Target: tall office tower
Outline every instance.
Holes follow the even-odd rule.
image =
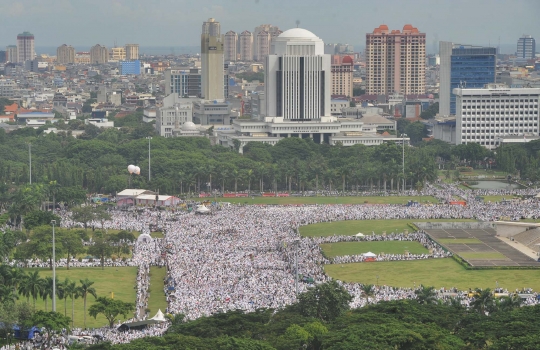
[[[531,35],[523,35],[522,37],[518,39],[517,48],[517,57],[520,58],[527,59],[531,59],[535,58],[536,49],[535,40]]]
[[[262,61],[269,55],[271,43],[271,34],[266,31],[262,31],[257,34],[257,43],[255,55],[257,61]]]
[[[139,58],[139,44],[126,44],[125,46],[126,60],[138,60]]]
[[[353,75],[354,67],[353,60],[350,56],[346,56],[334,55],[332,58],[332,63],[331,67],[332,75],[332,95],[343,95],[349,97],[353,97]]]
[[[366,34],[366,94],[389,95],[396,93],[407,94],[425,94],[425,46],[426,34],[419,32],[417,28],[407,23],[403,28],[402,32],[395,30],[389,31],[388,26],[382,24],[371,33]]]
[[[269,53],[265,49],[261,50],[259,46],[262,45],[269,48],[270,44],[269,41],[274,37],[282,33],[277,26],[273,26],[269,24],[264,24],[255,28],[253,35],[253,44],[254,60],[259,61],[264,61],[267,54]],[[269,35],[268,43],[264,34],[262,37],[262,44],[259,43],[259,33],[263,31],[267,32]],[[259,52],[261,52],[265,55],[259,56]],[[275,34],[279,32],[279,34]]]
[[[482,88],[487,84],[495,82],[496,74],[496,53],[497,49],[493,47],[483,47],[457,44],[440,41],[439,46],[440,65],[439,72],[440,79],[439,98],[439,114],[444,116],[455,115],[456,111],[456,97],[453,93],[453,89],[461,87],[466,88]]]
[[[64,44],[57,48],[57,62],[61,64],[75,63],[75,49],[71,46],[69,46],[65,44]]]
[[[97,44],[90,49],[90,63],[93,64],[104,64],[104,63],[108,62],[108,51],[106,47],[101,45]]]
[[[117,61],[122,61],[126,59],[126,51],[124,47],[113,47],[109,52],[110,60]]]
[[[26,61],[35,59],[34,35],[26,31],[17,35],[17,53],[18,63],[23,63]]]
[[[201,75],[200,70],[196,68],[190,69],[168,69],[164,72],[165,80],[165,94],[168,95],[175,93],[182,97],[200,97],[201,93]]]
[[[229,31],[225,34],[224,49],[224,57],[225,61],[236,61],[237,59],[237,55],[238,37],[237,33],[233,31]]]
[[[240,60],[243,61],[252,61],[253,59],[253,37],[252,33],[246,30],[241,33],[239,38],[240,44],[239,42],[240,52]]]
[[[6,47],[6,62],[16,63],[18,62],[17,47],[16,45],[10,45]]]
[[[201,93],[203,98],[207,100],[219,100],[224,99],[224,37],[220,32],[220,23],[215,21],[215,19],[211,18],[208,21],[203,23],[201,38]]]
[[[268,116],[281,118],[285,121],[297,121],[317,120],[331,116],[330,106],[331,84],[331,68],[330,55],[324,55],[324,42],[311,32],[300,28],[294,28],[284,32],[273,41],[271,53],[266,59],[265,70],[265,92]]]

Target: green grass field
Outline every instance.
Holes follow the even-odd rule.
[[[276,204],[280,205],[299,204],[373,204],[405,204],[410,200],[421,202],[438,203],[436,198],[429,196],[391,196],[387,197],[379,196],[360,196],[356,197],[350,196],[345,197],[273,197],[235,198],[217,198],[217,202],[225,202],[245,204]],[[214,201],[213,197],[208,200]]]
[[[327,257],[332,257],[346,255],[354,255],[371,252],[378,254],[383,252],[389,254],[403,254],[406,250],[413,254],[417,254],[428,253],[428,250],[418,242],[406,241],[386,241],[384,242],[345,242],[321,244],[321,248],[322,248]]]
[[[478,239],[474,238],[464,238],[460,239],[446,238],[440,238],[436,240],[442,244],[479,244],[483,243]]]
[[[384,230],[388,233],[395,232],[402,232],[406,229],[411,230],[407,225],[408,223],[417,222],[468,222],[476,220],[458,219],[400,219],[396,220],[351,220],[331,222],[319,223],[300,227],[300,234],[305,237],[310,236],[314,236],[318,237],[322,236],[341,235],[353,235],[360,232],[364,234],[371,234],[373,231],[376,234],[381,234]]]
[[[90,280],[96,282],[92,285],[96,290],[96,295],[111,297],[111,292],[114,292],[114,298],[127,302],[135,303],[136,295],[136,290],[135,288],[137,269],[136,267],[105,267],[105,269],[97,268],[71,268],[69,271],[63,268],[59,268],[56,270],[58,281],[63,282],[66,277],[80,285],[79,280],[88,278]],[[74,323],[75,327],[83,327],[83,318],[84,312],[83,299],[75,299],[75,310]],[[95,328],[103,326],[107,324],[107,320],[101,315],[95,319],[87,314],[86,319],[87,328]],[[52,271],[48,269],[40,269],[40,275],[42,278],[52,276]],[[41,298],[36,301],[36,310],[45,310],[45,304]],[[64,300],[57,300],[57,312],[64,313]],[[71,298],[67,299],[67,316],[71,318]],[[87,296],[87,309],[94,303],[94,296]],[[48,311],[51,311],[51,301],[50,298],[47,302]],[[21,295],[19,301],[26,301],[26,298]],[[26,273],[34,269],[25,269]],[[33,301],[30,297],[30,304],[33,305]],[[133,315],[128,315],[129,319]]]
[[[484,202],[500,202],[504,199],[509,200],[514,198],[514,196],[510,195],[505,195],[507,196],[501,195],[490,195],[488,196],[481,196],[484,198]]]
[[[540,269],[536,270],[467,270],[451,258],[436,259],[408,261],[381,262],[325,265],[325,271],[332,277],[347,282],[355,282],[369,284],[376,284],[379,275],[378,284],[399,287],[413,287],[421,284],[438,288],[444,287],[448,288],[456,287],[462,290],[470,288],[495,288],[497,280],[500,287],[512,290],[519,288],[532,288],[540,291]]]
[[[167,271],[165,267],[160,268],[156,266],[150,266],[150,284],[149,291],[150,295],[148,303],[148,307],[150,310],[150,317],[152,317],[156,314],[159,309],[164,313],[166,312],[167,304],[165,296],[163,290],[165,276]]]
[[[467,260],[509,260],[506,256],[501,253],[497,252],[460,252],[458,255]]]

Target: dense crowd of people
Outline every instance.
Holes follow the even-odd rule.
[[[150,279],[148,270],[151,265],[165,266],[168,278],[162,283],[168,306],[166,313],[176,314],[181,313],[189,320],[216,313],[239,309],[250,312],[260,308],[280,308],[296,301],[296,294],[306,291],[312,283],[318,284],[329,280],[323,269],[324,264],[365,261],[364,255],[342,256],[330,260],[324,257],[319,245],[325,243],[356,241],[417,241],[430,251],[424,254],[377,254],[376,261],[440,258],[451,256],[423,232],[393,233],[383,235],[347,236],[334,231],[329,237],[301,238],[297,232],[302,225],[343,220],[436,219],[475,219],[483,221],[494,221],[501,217],[509,217],[515,220],[530,217],[540,217],[540,204],[535,200],[505,203],[485,203],[471,200],[467,206],[447,204],[430,204],[414,206],[392,205],[312,205],[288,206],[212,206],[210,215],[199,215],[182,211],[161,211],[150,209],[113,210],[111,220],[86,223],[97,229],[112,229],[136,231],[148,233],[150,227],[164,232],[164,238],[139,240],[134,245],[132,258],[126,261],[109,263],[138,266],[136,311],[133,320],[145,319]],[[359,283],[342,283],[353,297],[351,308],[383,300],[415,298],[415,288],[397,288],[386,286],[376,286],[373,295],[367,297]],[[458,199],[470,199],[478,193],[461,189],[454,185],[440,183],[429,185],[422,191],[413,194],[434,196],[445,203]],[[168,323],[164,323],[140,331],[120,332],[114,329],[104,328],[92,331],[91,335],[99,335],[116,343],[129,341],[138,337],[162,334]],[[63,227],[83,227],[84,223],[74,222],[69,212],[61,212]],[[471,301],[468,293],[455,291],[464,305]],[[301,280],[296,291],[296,273],[310,278]],[[500,190],[490,191],[482,190],[481,195],[501,194]],[[39,267],[48,262],[30,261],[29,266]],[[536,294],[532,294],[526,304],[537,303]],[[364,195],[395,195],[373,191]],[[437,297],[445,299],[448,292],[440,292]],[[530,190],[521,190],[520,194],[529,194]],[[78,264],[92,264],[84,260]]]

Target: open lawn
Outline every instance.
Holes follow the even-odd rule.
[[[363,196],[353,196],[337,197],[329,196],[327,197],[276,197],[222,198],[217,198],[217,202],[225,202],[245,204],[273,204],[284,205],[307,204],[405,204],[411,200],[421,202],[438,203],[437,199],[431,196]],[[210,202],[215,199],[209,198]]]
[[[356,255],[369,252],[372,252],[376,254],[382,253],[391,254],[402,254],[406,251],[408,251],[412,254],[417,254],[428,253],[428,250],[418,242],[408,241],[386,241],[382,242],[345,242],[322,244],[320,245],[327,257],[332,257],[346,255]]]
[[[164,285],[164,281],[166,274],[167,269],[164,267],[150,266],[150,282],[149,293],[150,295],[148,303],[148,307],[150,310],[150,317],[152,317],[156,314],[159,309],[164,313],[166,312],[167,304],[165,296],[163,289]]]
[[[458,255],[467,260],[511,260],[501,253],[497,252],[460,252]]]
[[[484,202],[500,202],[504,199],[509,200],[514,198],[514,196],[510,195],[490,195],[486,196],[481,196],[484,198]]]
[[[497,280],[500,287],[512,290],[519,288],[532,288],[540,291],[540,269],[530,270],[467,270],[450,257],[441,259],[435,259],[407,261],[379,262],[325,265],[325,271],[332,277],[347,282],[355,282],[369,284],[376,284],[379,275],[378,284],[399,287],[413,287],[421,284],[438,288],[444,287],[448,288],[455,287],[464,290],[471,288],[495,288]]]
[[[97,268],[72,268],[68,270],[59,267],[56,271],[58,280],[62,283],[66,277],[80,285],[79,280],[88,278],[91,281],[96,282],[91,286],[94,287],[98,296],[104,296],[111,297],[111,292],[114,293],[114,298],[119,299],[125,302],[130,302],[134,303],[136,298],[136,292],[135,288],[137,269],[136,267],[105,267],[105,269]],[[80,298],[75,300],[74,312],[75,310],[74,323],[75,327],[83,327],[83,317],[84,313],[83,300]],[[103,326],[107,324],[107,321],[101,314],[95,319],[87,314],[86,319],[86,324],[88,328],[94,328]],[[40,269],[40,276],[43,278],[52,276],[52,270],[46,269]],[[45,304],[43,300],[38,298],[36,302],[36,310],[45,310]],[[64,300],[57,300],[57,311],[64,314]],[[67,299],[67,316],[71,318],[71,299]],[[94,303],[94,296],[87,296],[87,309]],[[50,298],[47,302],[48,311],[51,311],[51,301]],[[19,301],[26,301],[26,297],[20,296]],[[26,273],[34,269],[25,269]],[[30,297],[30,304],[33,305],[33,301]],[[131,313],[128,318],[132,317]]]
[[[458,219],[400,219],[396,220],[351,220],[319,223],[300,227],[300,234],[303,236],[330,236],[335,234],[338,235],[353,235],[358,233],[369,234],[373,232],[376,234],[381,234],[384,230],[388,233],[395,232],[402,232],[407,229],[411,231],[410,227],[406,224],[414,222],[461,222],[474,221],[476,220]]]
[[[479,239],[473,238],[462,238],[458,239],[452,238],[437,238],[437,241],[442,244],[484,244]]]

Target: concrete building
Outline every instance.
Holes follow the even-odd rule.
[[[331,56],[324,54],[324,42],[314,34],[302,28],[294,28],[284,32],[273,40],[270,55],[266,58],[265,73],[265,81],[266,117],[262,120],[234,120],[231,129],[216,131],[217,143],[230,147],[240,146],[238,151],[243,152],[243,147],[249,142],[261,142],[273,145],[283,138],[291,137],[310,138],[316,143],[339,144],[350,146],[357,144],[375,145],[390,141],[401,143],[402,139],[390,136],[382,136],[377,133],[378,124],[371,123],[364,128],[364,121],[347,118],[338,118],[331,115]]]
[[[6,47],[6,62],[17,63],[18,61],[17,46],[15,45],[10,45]]]
[[[445,42],[441,41],[439,45],[440,67],[439,114],[443,116],[456,115],[456,97],[453,93],[453,89],[462,87],[465,88],[483,88],[486,84],[495,83],[496,73],[496,48],[492,47],[483,47],[457,44],[450,42]]]
[[[331,115],[337,117],[341,117],[343,114],[343,109],[344,109],[350,106],[350,101],[346,98],[340,98],[336,99],[332,99],[331,102]]]
[[[253,61],[253,37],[252,33],[246,30],[241,33],[239,37],[239,46],[240,60],[243,61]]]
[[[97,93],[97,102],[101,104],[111,104],[115,106],[120,106],[122,103],[122,93],[119,91],[114,91],[108,88],[104,87],[100,87],[100,88]]]
[[[425,94],[425,68],[426,54],[425,47],[426,33],[420,33],[418,29],[407,23],[402,31],[396,30],[389,31],[388,26],[382,24],[371,33],[366,34],[366,94],[389,95],[398,92],[404,94]]]
[[[91,62],[90,52],[77,52],[75,55],[75,63],[80,64],[90,64]]]
[[[268,24],[264,24],[255,28],[253,35],[253,48],[254,60],[264,62],[265,58],[268,54],[270,49],[270,42],[272,38],[282,33],[278,27]],[[259,37],[259,33],[264,31],[268,33]],[[259,41],[260,38],[263,41]]]
[[[126,60],[138,60],[139,58],[139,44],[126,44],[125,46]]]
[[[218,100],[210,101],[204,100],[200,100],[193,103],[193,119],[194,123],[202,125],[230,125],[230,119],[231,107],[229,103],[223,100],[219,101]]]
[[[189,69],[169,69],[164,72],[165,82],[165,94],[169,95],[173,93],[179,94],[180,97],[201,97],[201,73],[199,69],[195,68]]]
[[[332,55],[336,54],[336,45],[338,44],[331,43],[327,43],[329,44],[325,44],[324,51],[325,54]]]
[[[93,64],[103,64],[108,62],[109,57],[107,48],[98,44],[97,44],[90,49],[90,63]]]
[[[35,56],[34,35],[26,31],[17,35],[17,63],[24,63],[25,61],[32,60],[36,57]]]
[[[15,89],[17,85],[15,81],[11,79],[0,79],[0,97],[10,98],[14,96],[14,89]]]
[[[123,47],[113,47],[109,52],[109,60],[116,61],[122,61],[126,60],[126,49]]]
[[[75,50],[72,46],[64,44],[57,48],[57,57],[56,62],[62,64],[66,64],[75,63]]]
[[[488,84],[483,88],[457,88],[452,91],[456,97],[456,144],[478,143],[489,149],[494,149],[500,144],[499,139],[508,136],[527,138],[527,136],[538,136],[540,117],[539,111],[540,97],[540,88],[510,88],[501,84]]]
[[[237,58],[238,36],[236,32],[232,31],[228,31],[225,35],[224,50],[224,60],[228,62],[234,62],[238,59]]]
[[[334,55],[332,58],[331,73],[332,71],[332,95],[339,95],[346,96],[352,99],[353,95],[353,87],[354,89],[353,79],[354,65],[353,60],[350,56],[346,56]]]
[[[163,99],[163,105],[156,114],[156,123],[155,125],[156,131],[160,136],[167,137],[174,137],[181,133],[182,128],[187,122],[190,128],[192,128],[193,114],[193,99],[185,99],[178,96],[178,94],[173,93]]]
[[[201,38],[201,94],[204,99],[209,100],[222,100],[226,97],[224,94],[224,37],[220,32],[220,24],[211,17],[208,21],[203,23]]]
[[[536,49],[535,39],[530,35],[523,35],[522,37],[518,39],[517,48],[517,58],[520,59],[535,59]]]

